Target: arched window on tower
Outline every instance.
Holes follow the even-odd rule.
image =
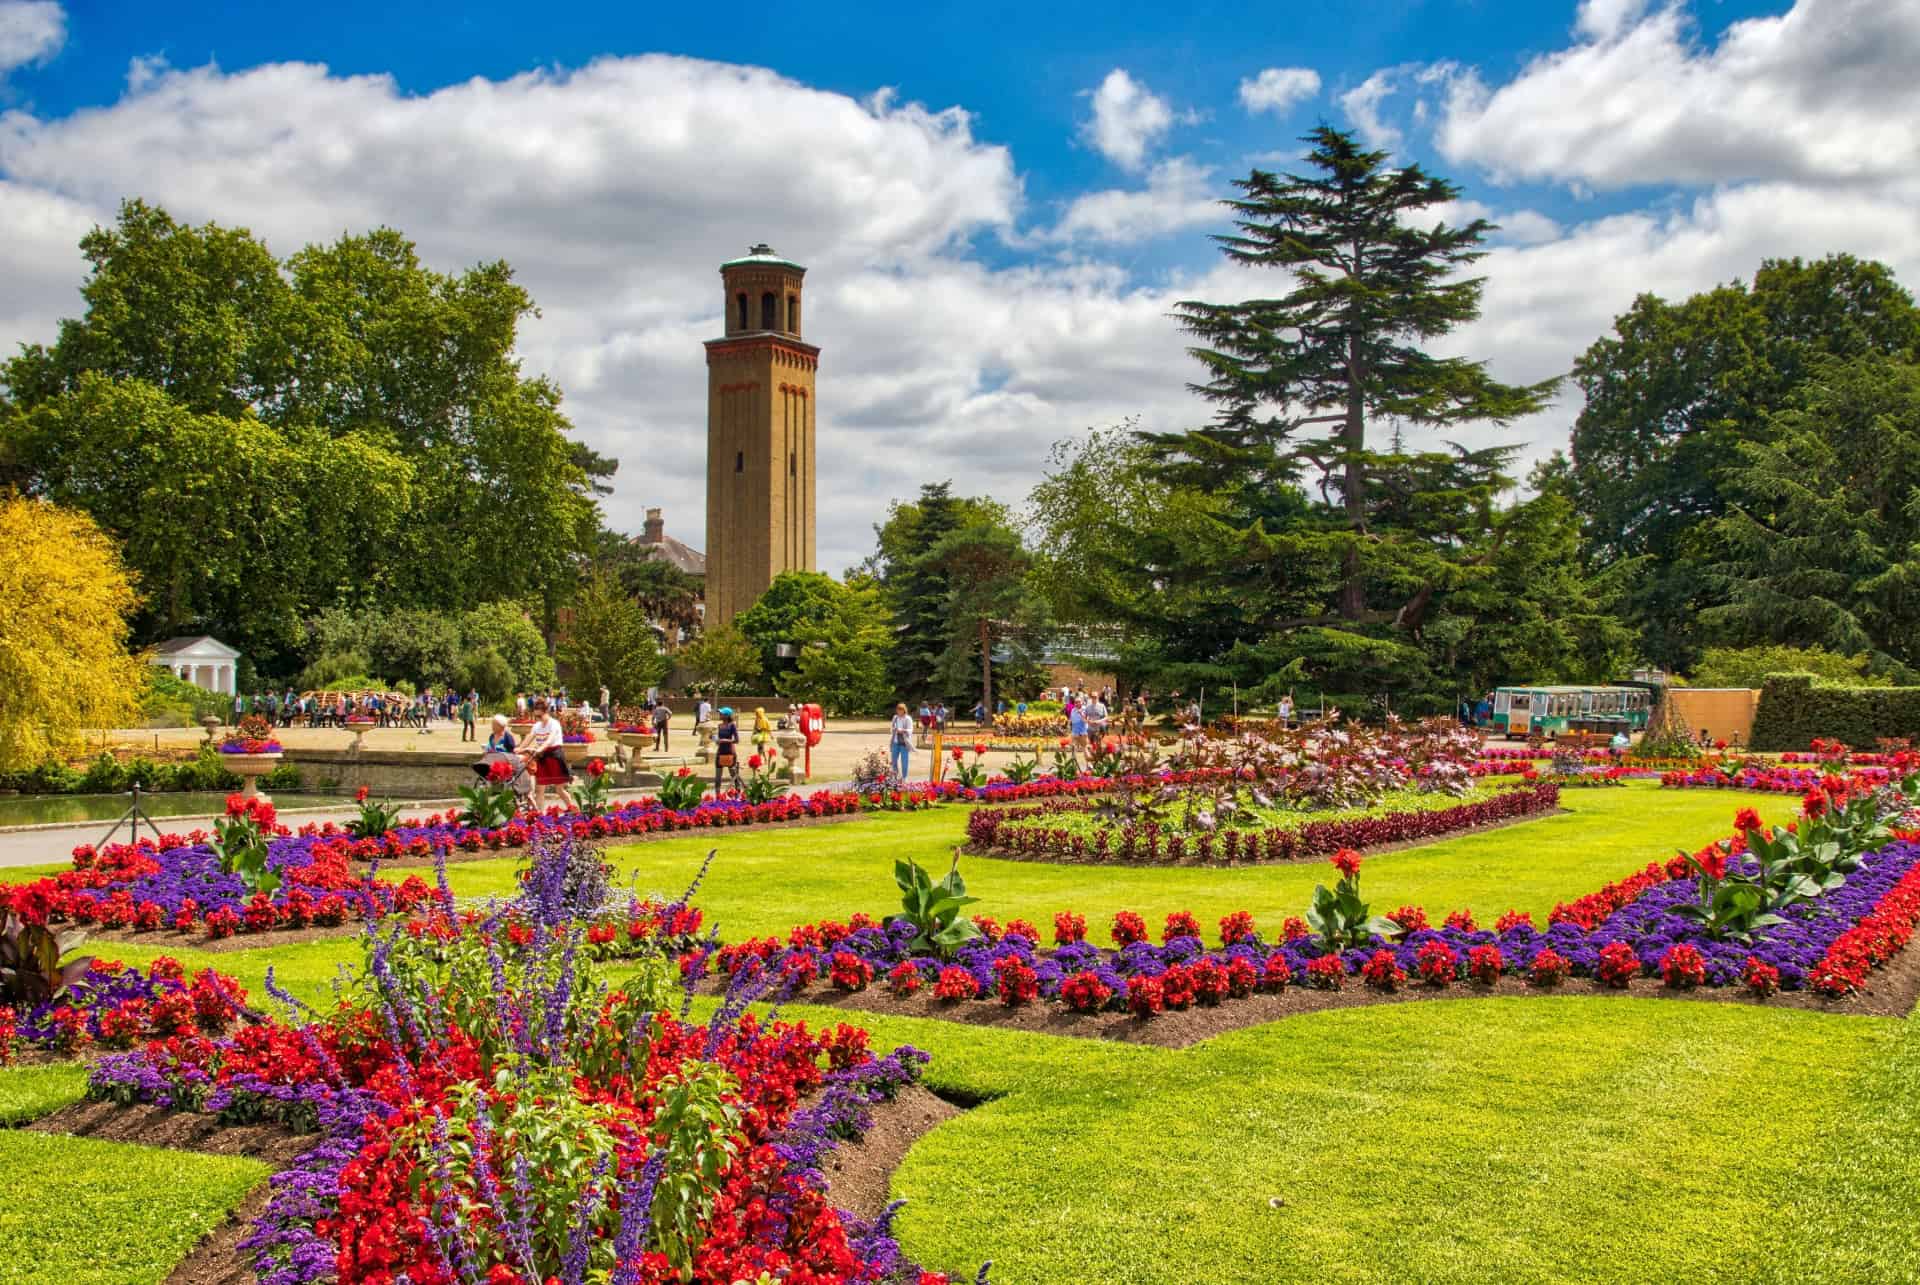
[[[778,329],[778,316],[779,312],[777,296],[772,292],[767,292],[762,295],[761,308],[761,329],[770,331]]]
[[[735,473],[744,473],[744,452],[736,452]]]
[[[744,292],[739,292],[736,297],[737,307],[737,330],[744,331],[749,328],[749,302],[748,295]]]
[[[797,296],[789,295],[787,301],[787,331],[797,336],[800,332],[800,323],[799,300]]]

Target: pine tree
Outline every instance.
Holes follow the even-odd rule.
[[[1287,271],[1296,285],[1285,297],[1226,304],[1184,301],[1177,315],[1201,343],[1189,351],[1206,366],[1208,379],[1193,388],[1220,408],[1215,425],[1196,434],[1191,456],[1238,457],[1265,473],[1285,474],[1289,461],[1319,469],[1323,488],[1341,499],[1337,615],[1324,623],[1395,619],[1397,612],[1369,613],[1367,547],[1372,539],[1370,481],[1381,457],[1368,450],[1368,428],[1375,419],[1437,427],[1480,421],[1506,422],[1541,408],[1555,383],[1513,387],[1492,380],[1480,361],[1432,356],[1421,346],[1478,317],[1483,279],[1459,274],[1484,254],[1479,247],[1493,226],[1481,218],[1457,229],[1437,220],[1420,227],[1419,211],[1457,199],[1458,188],[1414,165],[1390,169],[1385,152],[1363,150],[1351,134],[1322,126],[1308,136],[1310,175],[1278,175],[1257,169],[1236,184],[1242,196],[1229,201],[1239,232],[1214,238],[1230,261]]]
[[[949,638],[948,608],[951,595],[951,578],[945,566],[924,556],[964,522],[961,502],[951,495],[950,482],[924,484],[912,514],[901,513],[911,528],[898,533],[910,552],[896,560],[890,559],[881,579],[894,611],[895,644],[889,658],[888,675],[900,699],[915,700],[936,696],[936,677]]]

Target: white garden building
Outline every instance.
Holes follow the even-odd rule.
[[[237,691],[236,668],[241,653],[211,636],[174,638],[157,646],[152,653],[152,663],[168,669],[177,677],[211,692],[233,695]]]

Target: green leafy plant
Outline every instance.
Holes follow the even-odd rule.
[[[459,788],[462,804],[459,814],[461,824],[469,827],[494,829],[504,826],[512,821],[518,810],[518,799],[509,781],[491,781]]]
[[[55,1000],[86,973],[93,961],[91,955],[62,965],[62,957],[86,938],[86,933],[75,930],[57,932],[44,925],[30,923],[11,910],[0,916],[0,1002],[25,1008]]]
[[[377,838],[397,826],[401,808],[390,801],[375,802],[370,799],[366,788],[362,786],[355,796],[360,810],[358,816],[348,821],[346,828],[355,838]]]
[[[605,760],[598,758],[589,758],[571,791],[580,810],[589,817],[599,816],[609,810],[611,781]]]
[[[1313,900],[1306,914],[1307,924],[1319,937],[1326,950],[1337,951],[1348,947],[1364,945],[1371,936],[1391,937],[1400,931],[1399,925],[1389,918],[1372,916],[1367,903],[1361,900],[1359,874],[1360,856],[1344,848],[1331,859],[1343,875],[1331,892],[1323,885],[1316,885]]]
[[[958,853],[948,873],[938,884],[911,858],[896,860],[895,877],[901,896],[903,915],[915,928],[916,934],[910,945],[912,949],[933,951],[943,957],[950,957],[958,947],[979,934],[977,926],[960,911],[980,899],[966,895],[965,882],[958,871]]]
[[[778,777],[774,769],[772,756],[764,753],[755,753],[747,758],[748,773],[743,777],[741,788],[742,796],[748,804],[759,804],[767,802],[787,792],[789,784]]]
[[[986,747],[984,743],[977,743],[972,749],[973,756],[970,763],[966,758],[966,749],[962,747],[953,748],[952,754],[954,779],[962,788],[977,789],[985,785],[991,773],[983,763]]]
[[[271,868],[268,861],[268,834],[262,825],[272,825],[272,813],[269,807],[255,805],[216,820],[216,836],[211,845],[223,871],[238,876],[250,893],[258,892],[273,893],[282,883],[279,872]],[[264,823],[259,819],[263,814],[267,819]]]
[[[1053,750],[1052,774],[1057,778],[1063,780],[1075,780],[1081,775],[1081,769],[1071,749],[1062,747]]]
[[[703,798],[706,788],[704,778],[693,773],[690,768],[682,767],[675,773],[665,777],[658,788],[657,797],[662,806],[674,811],[688,811],[697,807]]]
[[[1003,773],[1014,785],[1025,784],[1033,780],[1038,772],[1038,763],[1036,758],[1030,755],[1013,759],[1003,767]]]

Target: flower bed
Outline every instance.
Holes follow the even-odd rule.
[[[92,1048],[123,1049],[140,1042],[221,1033],[241,1016],[248,993],[232,978],[205,968],[190,979],[178,961],[161,955],[144,971],[116,961],[93,959],[80,977],[56,997],[23,1010],[0,1004],[0,1066],[12,1060],[20,1048],[75,1055]]]
[[[1361,854],[1346,848],[1331,856],[1340,878],[1335,891],[1319,888],[1305,918],[1289,918],[1269,942],[1244,910],[1218,921],[1218,948],[1208,948],[1194,915],[1168,914],[1155,946],[1143,916],[1122,910],[1110,923],[1111,950],[1090,943],[1085,917],[1064,911],[1054,917],[1049,950],[1032,923],[981,918],[939,926],[904,916],[880,923],[865,914],[722,947],[713,960],[728,979],[775,979],[792,994],[820,985],[849,996],[872,989],[921,1004],[992,1003],[1014,1009],[1045,1002],[1075,1013],[1128,1012],[1139,1018],[1302,987],[1330,992],[1357,985],[1363,993],[1448,992],[1456,985],[1548,989],[1574,976],[1615,991],[1652,977],[1672,991],[1733,988],[1756,999],[1804,989],[1823,999],[1850,995],[1909,942],[1920,911],[1920,832],[1903,832],[1862,852],[1903,794],[1881,794],[1809,808],[1800,833],[1764,830],[1756,813],[1742,810],[1734,837],[1640,872],[1553,911],[1544,931],[1526,914],[1509,911],[1487,927],[1461,909],[1436,926],[1414,905],[1374,918],[1360,896]],[[896,872],[908,911],[965,895],[956,871],[937,887],[909,863]],[[1745,890],[1797,888],[1770,906],[1740,906]],[[683,958],[683,968],[696,975],[708,958]]]
[[[1878,788],[1894,780],[1901,768],[1868,766],[1848,770],[1844,775],[1808,767],[1745,767],[1732,771],[1709,766],[1688,770],[1663,772],[1660,777],[1661,787],[1680,789],[1732,789],[1782,794],[1803,794],[1818,789],[1830,792]]]
[[[281,743],[274,739],[231,739],[221,743],[217,749],[223,754],[278,754],[284,752]]]
[[[1549,781],[1503,792],[1479,802],[1339,820],[1306,821],[1297,825],[1245,830],[1229,829],[1190,836],[1169,831],[1151,821],[1104,828],[1090,833],[1046,822],[1078,808],[1071,803],[972,812],[968,824],[968,850],[1024,858],[1146,863],[1283,861],[1323,855],[1342,848],[1365,848],[1432,838],[1458,831],[1545,814],[1558,808],[1558,786]]]
[[[947,1278],[904,1262],[886,1226],[847,1216],[827,1202],[823,1172],[840,1142],[861,1137],[878,1105],[915,1083],[928,1055],[906,1046],[877,1057],[864,1030],[840,1024],[825,1030],[743,1014],[757,990],[742,988],[703,1025],[672,1016],[670,965],[655,955],[611,991],[589,963],[576,906],[538,896],[455,924],[450,935],[367,931],[364,967],[334,1014],[291,1012],[218,1039],[197,1034],[154,1041],[96,1064],[88,1094],[99,1101],[204,1113],[231,1123],[267,1121],[319,1137],[273,1180],[271,1196],[239,1251],[265,1285],[409,1281],[429,1285],[459,1281],[722,1285],[758,1280],[946,1285]],[[552,870],[570,862],[562,839]]]

